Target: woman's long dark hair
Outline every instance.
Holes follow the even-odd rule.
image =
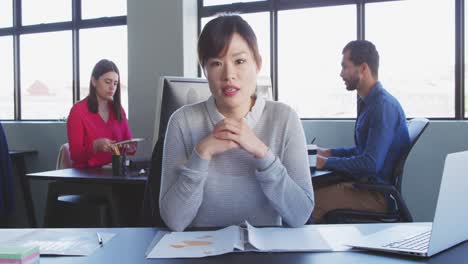
[[[113,72],[117,73],[118,77],[117,89],[116,90],[113,97],[113,110],[117,120],[122,120],[121,102],[120,85],[120,74],[118,69],[115,63],[111,61],[106,59],[102,59],[95,65],[92,72],[92,76],[96,81],[103,75],[109,72]],[[90,112],[97,113],[98,111],[98,104],[96,91],[96,87],[93,84],[91,79],[90,81],[90,85],[87,105]]]

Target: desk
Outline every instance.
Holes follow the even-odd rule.
[[[340,174],[340,173],[334,171],[326,170],[311,170],[312,181],[313,185],[317,185],[316,186],[324,184],[329,184],[335,182],[339,182],[343,180],[343,179]]]
[[[88,168],[84,169],[68,168],[69,169],[56,170],[27,174],[29,179],[42,180],[56,180],[67,184],[75,184],[72,186],[83,185],[87,185],[81,188],[88,190],[96,185],[98,190],[102,186],[109,186],[113,189],[110,191],[113,203],[117,206],[120,212],[115,220],[119,222],[118,226],[138,226],[140,222],[141,209],[143,201],[144,188],[147,180],[147,176],[138,175],[138,171],[129,171],[128,175],[124,176],[113,176],[111,168]],[[48,204],[50,198],[48,194]]]
[[[463,263],[468,255],[468,242],[465,242],[430,258],[420,258],[390,254],[371,252],[337,252],[315,253],[255,253],[251,252],[241,253],[231,253],[223,255],[196,259],[146,259],[144,254],[148,246],[159,229],[153,228],[106,228],[104,229],[85,229],[106,232],[111,232],[117,234],[114,238],[88,257],[55,257],[41,256],[40,260],[41,264],[52,264],[59,263],[63,264],[72,263],[117,263],[121,264],[156,263],[224,263],[228,264],[233,263],[242,263],[246,264],[261,263],[309,263],[378,263],[389,264],[404,263],[408,264],[425,263],[437,264],[456,263]],[[393,224],[355,224],[364,234],[372,233],[382,229],[390,227]],[[28,230],[22,229],[17,232],[24,232]],[[0,230],[0,237],[3,231],[4,230]]]
[[[36,150],[9,150],[9,154],[12,161],[12,165],[13,165],[19,178],[19,180],[23,194],[23,197],[26,209],[26,212],[30,226],[33,227],[37,227],[37,223],[36,221],[32,198],[31,196],[31,192],[29,183],[26,177],[26,171],[27,171],[26,167],[25,156],[38,154]]]
[[[138,171],[130,171],[127,176],[116,176],[112,175],[112,168],[88,168],[84,169],[68,168],[69,169],[56,170],[34,173],[26,174],[30,179],[43,180],[59,180],[68,182],[83,183],[91,183],[110,184],[114,183],[137,184],[145,184],[148,176],[138,175]]]

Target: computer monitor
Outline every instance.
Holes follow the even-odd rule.
[[[200,78],[174,77],[172,76],[162,76],[160,80],[160,87],[162,87],[162,91],[160,105],[160,111],[156,111],[155,126],[155,134],[153,140],[154,146],[159,136],[163,136],[165,135],[169,119],[173,112],[185,105],[204,101],[210,97],[211,93],[206,79]]]

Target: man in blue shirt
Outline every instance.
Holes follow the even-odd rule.
[[[352,184],[357,181],[362,182],[372,182],[384,184],[389,184],[394,166],[398,160],[408,149],[410,145],[409,137],[405,114],[400,104],[391,94],[386,91],[378,80],[379,55],[375,47],[371,42],[363,40],[356,40],[349,43],[344,47],[343,52],[341,76],[344,81],[348,91],[357,91],[358,97],[358,116],[356,122],[354,135],[355,141],[355,146],[348,148],[325,149],[319,148],[317,152],[317,168],[341,172],[344,176],[344,182],[314,186],[315,190],[316,207],[313,214],[314,222],[320,222],[322,218],[328,211],[341,208],[379,212],[387,212],[387,199],[381,193],[355,189]]]

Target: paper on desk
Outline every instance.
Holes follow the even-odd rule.
[[[314,226],[307,226],[296,228],[285,228],[281,227],[265,228],[256,228],[247,223],[246,222],[248,233],[248,242],[260,251],[274,251],[281,252],[281,251],[298,252],[331,251],[331,247]]]
[[[358,240],[362,237],[361,233],[355,226],[347,225],[318,225],[314,227],[317,229],[317,230],[330,246],[332,251],[340,251],[357,250],[353,248],[345,245]]]
[[[40,229],[17,235],[16,237],[12,236],[7,240],[1,240],[0,244],[4,245],[27,246],[40,246],[40,255],[67,255],[86,256],[91,254],[100,247],[97,238],[96,232],[70,229],[71,230],[62,230],[58,229],[54,230],[48,230]],[[116,235],[113,233],[99,232],[104,244],[111,240]]]
[[[182,232],[172,232],[165,235],[148,254],[147,258],[191,258],[218,255],[234,251],[235,245],[239,244],[241,228],[237,226],[231,226],[215,231],[204,231]]]

